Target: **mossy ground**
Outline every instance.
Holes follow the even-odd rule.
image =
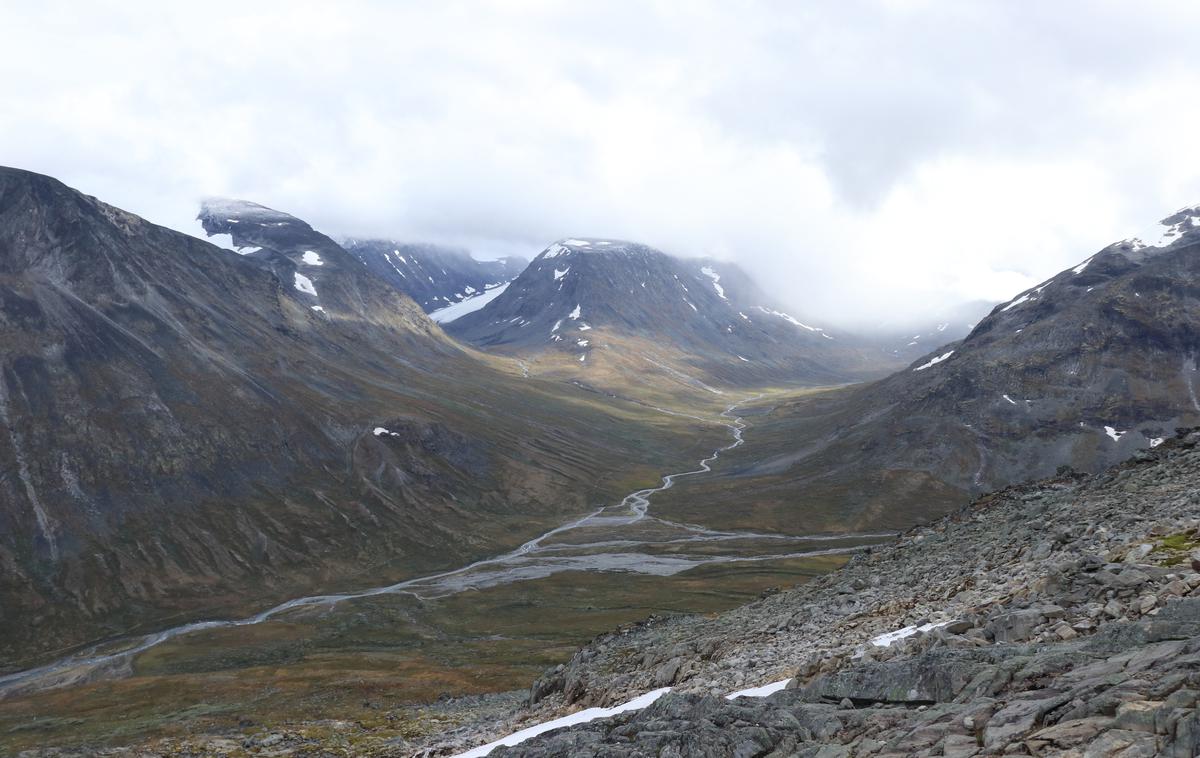
[[[1161,565],[1169,566],[1184,565],[1189,564],[1191,553],[1200,549],[1200,536],[1195,532],[1182,532],[1163,537],[1156,542],[1149,557]]]

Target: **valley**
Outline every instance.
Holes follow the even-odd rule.
[[[1196,3],[965,3],[883,0],[848,3],[349,2],[0,3],[0,495],[0,758],[1200,758],[1200,203],[1189,96],[1200,87]]]
[[[266,728],[302,721],[344,719],[371,725],[367,741],[385,741],[414,727],[387,722],[378,712],[403,712],[442,696],[484,695],[519,688],[597,633],[656,614],[722,611],[777,588],[791,586],[835,568],[860,547],[891,540],[891,532],[850,533],[730,531],[710,528],[703,477],[722,469],[727,455],[753,448],[753,427],[737,415],[743,404],[763,401],[757,394],[706,418],[683,410],[651,409],[648,413],[720,429],[726,439],[691,468],[665,476],[659,486],[636,490],[615,503],[551,529],[504,554],[441,573],[344,594],[299,598],[241,620],[196,623],[119,642],[36,669],[0,678],[0,697],[4,698],[0,745],[16,748],[87,741],[114,742],[242,727],[247,720]],[[665,519],[657,513],[658,498],[669,493],[688,499],[687,522]],[[775,390],[776,398],[794,394]]]
[[[1017,296],[923,354],[894,347],[895,334],[865,337],[780,311],[736,265],[675,257],[640,243],[570,237],[547,247],[516,275],[517,258],[487,267],[464,253],[383,240],[337,242],[297,217],[250,201],[209,199],[199,209],[201,232],[223,246],[166,230],[36,174],[0,169],[0,334],[11,347],[0,355],[0,450],[11,464],[0,478],[0,602],[0,750],[102,750],[200,740],[200,753],[268,749],[278,733],[322,751],[383,754],[461,733],[469,740],[560,691],[563,708],[577,704],[588,681],[560,674],[594,639],[632,635],[662,619],[706,619],[805,585],[959,509],[975,496],[1042,474],[1100,470],[1163,442],[1174,428],[1200,422],[1195,403],[1199,208],[1164,219],[1167,241],[1125,240]],[[668,684],[686,673],[667,667],[654,675]],[[601,699],[609,706],[627,684],[618,680]]]

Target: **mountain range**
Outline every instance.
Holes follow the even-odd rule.
[[[754,571],[778,570],[801,581],[900,531],[954,512],[982,494],[1035,477],[1056,477],[1045,489],[1140,456],[1193,460],[1159,448],[1182,427],[1200,425],[1200,207],[1180,209],[1143,238],[1120,241],[984,313],[971,303],[926,326],[858,334],[777,304],[737,264],[705,258],[680,258],[637,242],[594,237],[561,238],[532,258],[479,261],[466,251],[378,239],[333,239],[294,216],[249,201],[211,198],[200,205],[198,238],[166,229],[38,174],[0,167],[0,625],[0,675],[197,619],[236,618],[296,597],[340,603],[353,590],[495,564],[531,583],[563,572],[583,590],[551,613],[491,591],[490,576],[454,589],[509,618],[597,633],[582,620],[606,602],[636,613],[620,586],[627,583],[651,605],[675,573],[714,596],[747,591]],[[422,646],[452,642],[454,621],[428,622],[437,598],[412,595],[392,619]],[[559,668],[533,688],[572,706],[588,688]],[[652,660],[654,678],[711,655],[691,650]],[[771,554],[761,545],[791,539],[838,547]],[[464,634],[502,646],[490,620]],[[610,695],[647,682],[645,669],[611,685]],[[30,706],[60,727],[59,702]],[[352,644],[369,651],[395,629]],[[219,651],[202,664],[224,671]],[[129,676],[140,663],[99,675]]]
[[[600,404],[571,385],[527,381],[513,362],[476,353],[450,340],[416,303],[302,220],[247,202],[209,201],[199,217],[209,235],[222,235],[237,252],[152,224],[37,174],[6,168],[0,172],[0,571],[0,666],[10,669],[71,645],[176,619],[246,610],[330,584],[345,586],[461,563],[520,541],[536,524],[553,524],[617,490],[627,478],[672,458],[674,431],[654,423],[627,440],[636,409]]]
[[[706,259],[679,259],[642,244],[618,240],[567,238],[547,246],[505,290],[482,307],[445,324],[448,331],[457,338],[488,350],[566,365],[623,364],[630,375],[661,368],[688,376],[696,373],[705,382],[738,385],[784,381],[807,384],[832,384],[879,376],[886,371],[887,358],[875,355],[858,339],[794,317],[773,303],[737,265]]]

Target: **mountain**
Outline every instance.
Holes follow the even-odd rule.
[[[413,299],[428,313],[434,314],[442,309],[477,297],[504,285],[516,277],[529,263],[524,259],[512,256],[485,261],[477,260],[466,250],[429,244],[400,243],[392,240],[347,238],[341,241],[341,246],[364,264],[373,273]]]
[[[447,337],[414,301],[373,275],[360,261],[298,218],[243,201],[206,201],[200,214],[202,226],[234,251],[149,223],[44,176],[3,167],[0,177],[0,473],[0,670],[11,670],[77,643],[179,620],[248,611],[319,588],[371,586],[511,548],[542,526],[582,512],[635,476],[670,459],[673,435],[657,426],[636,432],[636,453],[625,440],[637,418],[624,410],[620,419],[570,386],[523,379],[515,364],[465,349]]]
[[[490,350],[590,366],[601,362],[631,361],[635,372],[662,364],[701,372],[706,380],[744,384],[778,380],[815,384],[839,383],[879,374],[879,369],[857,342],[791,315],[772,304],[747,275],[733,264],[704,259],[681,260],[642,244],[611,239],[564,239],[549,246],[498,296],[479,309],[447,323],[445,328],[456,337]]]
[[[248,201],[223,198],[203,200],[197,219],[207,236],[232,243],[228,247],[258,267],[268,270],[285,285],[284,290],[290,299],[326,319],[352,317],[358,322],[401,319],[406,327],[435,342],[444,342],[421,310],[407,297],[399,297],[357,259],[328,237],[314,230],[309,224],[288,214]]]
[[[1175,428],[1200,423],[1197,364],[1200,348],[1200,208],[1188,208],[1163,220],[1151,238],[1120,241],[993,309],[965,338],[930,350],[904,370],[875,383],[785,404],[772,410],[771,433],[788,440],[788,451],[744,463],[725,481],[725,501],[757,500],[761,509],[802,508],[807,523],[904,525],[963,503],[969,495],[1028,478],[1053,474],[1061,465],[1094,472],[1171,436]]]

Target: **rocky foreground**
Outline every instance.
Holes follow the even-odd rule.
[[[1200,544],[1200,431],[1191,431],[1098,476],[1068,475],[997,492],[930,526],[915,528],[891,545],[864,552],[834,574],[714,618],[657,619],[601,637],[534,684],[523,721],[445,735],[446,750],[483,742],[578,707],[619,703],[660,686],[675,689],[644,710],[551,733],[514,747],[496,750],[494,756],[928,756],[1021,755],[1054,756],[1200,756]],[[722,694],[791,676],[788,688],[765,698],[725,699]],[[904,627],[941,625],[882,647],[868,641]]]

